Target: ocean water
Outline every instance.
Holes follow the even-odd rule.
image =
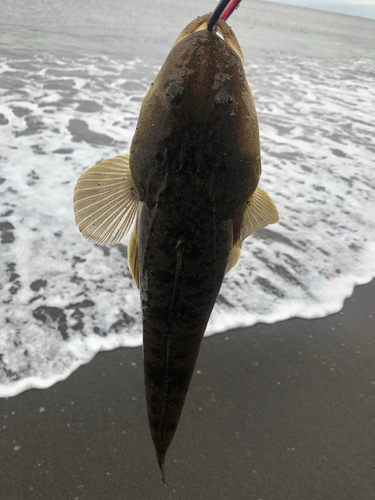
[[[109,10],[96,0],[58,2],[6,0],[1,9],[0,34],[0,397],[13,396],[29,388],[45,388],[66,377],[101,350],[141,345],[141,316],[139,294],[128,269],[126,257],[128,238],[111,247],[95,246],[85,241],[75,226],[72,201],[75,181],[87,168],[106,158],[128,152],[142,100],[177,35],[195,16],[211,11],[217,2],[191,2],[177,7],[174,0],[154,2],[143,0],[129,7],[123,2],[114,2]],[[293,317],[315,318],[339,311],[355,285],[366,283],[375,276],[375,121],[375,21],[367,20],[251,0],[233,14],[230,22],[244,51],[246,72],[254,97],[260,126],[263,172],[260,184],[271,196],[280,213],[280,222],[255,233],[245,241],[240,262],[226,277],[207,329],[207,335],[258,322],[273,322]]]

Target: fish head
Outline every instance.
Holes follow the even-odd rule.
[[[247,82],[243,65],[243,55],[233,31],[222,19],[218,24],[218,30],[222,37],[206,29],[210,14],[196,19],[185,28],[175,42],[167,58],[144,99],[130,152],[130,169],[142,201],[149,206],[154,206],[168,176],[175,172],[186,172],[200,177],[202,181],[210,183],[213,198],[223,218],[232,217],[256,189],[261,171],[259,137],[257,117],[250,89]]]

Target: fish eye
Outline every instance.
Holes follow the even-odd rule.
[[[166,95],[167,99],[171,102],[177,102],[179,97],[182,95],[182,88],[174,82],[170,82],[166,90]]]
[[[216,95],[215,100],[216,104],[220,105],[223,109],[227,109],[233,101],[233,97],[230,91],[228,90],[223,90]]]

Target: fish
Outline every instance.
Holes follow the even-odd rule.
[[[143,323],[143,350],[145,389],[149,426],[163,482],[166,486],[164,466],[166,454],[175,434],[193,373],[205,330],[225,275],[239,260],[243,240],[255,231],[279,220],[279,214],[269,195],[258,185],[261,172],[261,158],[258,121],[252,94],[245,75],[243,54],[235,34],[225,21],[219,19],[216,33],[206,29],[210,14],[195,18],[180,34],[144,98],[129,154],[119,155],[93,166],[78,179],[74,193],[75,221],[84,238],[97,245],[116,244],[133,226],[128,247],[128,263],[131,274],[140,291]]]

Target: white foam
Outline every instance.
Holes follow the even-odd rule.
[[[0,70],[13,74],[18,85],[11,90],[0,89],[0,112],[10,123],[1,126],[0,177],[7,179],[0,185],[1,199],[0,220],[7,242],[1,245],[1,283],[0,396],[12,396],[30,388],[45,388],[64,378],[81,365],[90,361],[98,351],[141,344],[141,319],[138,290],[132,280],[126,262],[126,240],[112,247],[98,247],[85,242],[75,226],[72,205],[73,190],[76,180],[88,167],[105,158],[128,151],[143,96],[157,70],[138,60],[123,62],[106,57],[58,58],[46,55],[34,58],[25,70],[14,69],[12,60],[0,59]],[[280,223],[257,232],[245,241],[240,262],[226,277],[207,330],[207,334],[260,322],[273,322],[295,316],[308,318],[319,317],[338,311],[355,286],[367,282],[375,276],[374,161],[375,139],[371,113],[375,96],[373,85],[374,62],[368,59],[334,65],[317,60],[306,62],[296,58],[281,56],[276,61],[246,67],[256,104],[260,124],[263,172],[260,185],[270,194],[280,213]],[[88,142],[71,133],[71,119],[89,128]]]

